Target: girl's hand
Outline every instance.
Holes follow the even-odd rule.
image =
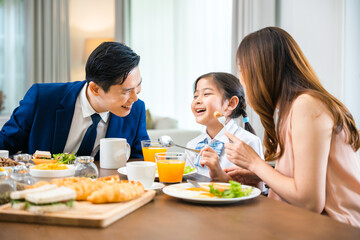
[[[207,145],[201,150],[200,155],[201,156],[200,163],[203,167],[205,164],[208,168],[210,177],[214,180],[219,181],[229,182],[227,181],[231,179],[230,178],[222,169],[219,162],[219,157],[216,151],[209,146]]]
[[[246,169],[238,167],[230,167],[224,169],[225,173],[226,173],[234,180],[243,184],[249,185],[257,187],[262,183],[261,179],[254,173]]]
[[[228,132],[225,132],[225,134],[229,139],[229,143],[225,143],[225,152],[227,156],[227,159],[235,164],[240,167],[248,169],[253,172],[255,168],[255,164],[259,161],[262,161],[258,154],[253,150],[254,149],[233,135]]]

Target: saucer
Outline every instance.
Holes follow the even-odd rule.
[[[161,189],[166,185],[162,184],[164,183],[154,182],[151,187],[147,188],[144,189],[147,190],[154,190]]]

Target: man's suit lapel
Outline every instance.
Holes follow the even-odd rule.
[[[82,82],[74,83],[74,85],[65,95],[63,99],[59,102],[60,108],[56,112],[55,128],[54,132],[53,145],[53,153],[63,153],[70,129],[73,116],[75,107],[76,100],[79,93],[85,82],[85,81]]]
[[[123,118],[116,117],[114,114],[110,113],[109,123],[107,131],[105,138],[119,137],[119,135],[118,134],[120,129],[122,129],[123,122]]]

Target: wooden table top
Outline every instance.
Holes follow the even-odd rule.
[[[321,215],[281,202],[262,196],[249,200],[227,205],[203,205],[186,202],[166,195],[159,190],[154,200],[141,208],[119,220],[108,227],[103,229],[34,224],[0,222],[0,239],[32,239],[36,240],[47,239],[84,239],[89,240],[94,239],[98,240],[105,239],[152,239],[156,240],[163,239],[247,239],[328,239],[360,239],[360,229],[336,221],[326,216]],[[116,170],[100,169],[100,176],[117,174]],[[207,180],[196,173],[190,177],[202,181]],[[122,174],[120,178],[127,179]]]

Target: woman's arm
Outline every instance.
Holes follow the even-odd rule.
[[[314,211],[319,212],[323,210],[325,202],[325,191],[326,171],[331,139],[333,125],[333,121],[330,114],[325,106],[318,100],[308,95],[302,95],[296,99],[293,105],[293,112],[291,118],[292,130],[291,128],[292,140],[292,146],[289,145],[285,147],[292,147],[294,155],[294,177],[288,177],[275,170],[261,159],[250,147],[227,132],[226,134],[234,143],[229,143],[225,144],[226,152],[230,161],[253,172],[269,185],[272,190],[285,200],[292,204]],[[289,159],[282,159],[282,161],[292,161]]]

